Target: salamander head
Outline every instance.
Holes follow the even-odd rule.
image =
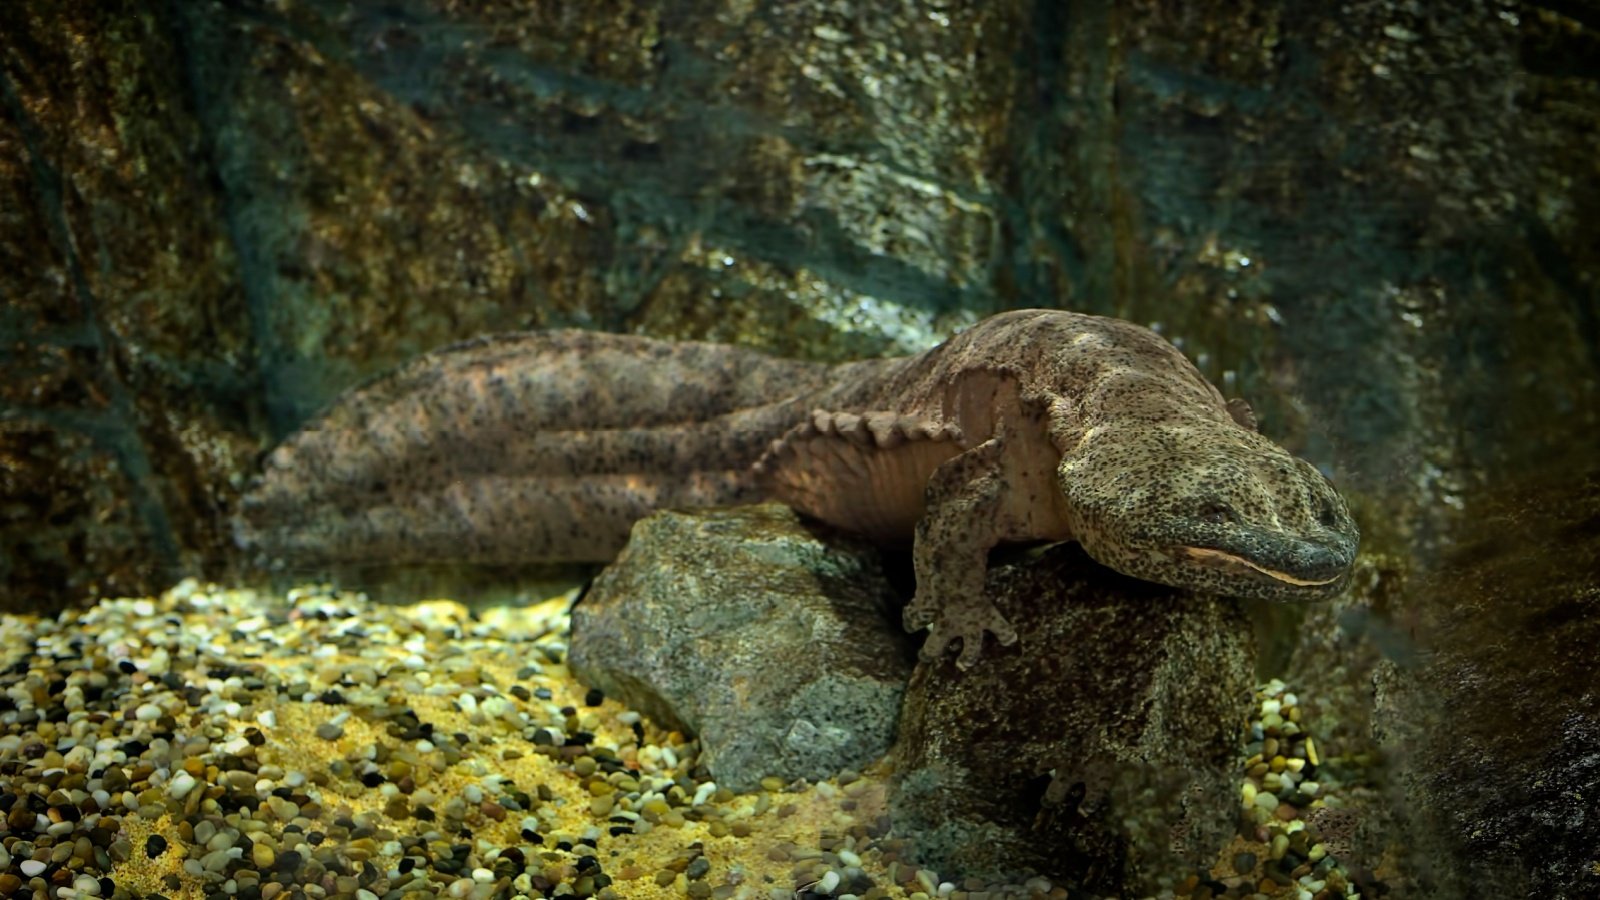
[[[1069,526],[1092,558],[1125,574],[1172,586],[1225,595],[1273,600],[1313,600],[1333,595],[1345,585],[1357,550],[1359,532],[1342,498],[1319,471],[1256,433],[1228,422],[1197,421],[1143,425],[1130,430],[1094,429],[1062,461],[1057,474],[1067,501]]]

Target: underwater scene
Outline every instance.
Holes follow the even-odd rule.
[[[72,900],[979,900],[1600,898],[1600,6],[1591,0],[1242,0],[592,0],[3,0],[0,4],[0,897]]]

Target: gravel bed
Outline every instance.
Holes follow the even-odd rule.
[[[771,900],[999,900],[1010,897],[1065,899],[1069,892],[1040,878],[1009,886],[948,881],[907,861],[884,813],[884,772],[870,770],[815,784],[765,780],[760,791],[738,795],[707,780],[696,764],[695,743],[576,683],[564,666],[568,596],[526,609],[477,614],[449,601],[394,607],[321,586],[274,595],[185,582],[160,597],[112,600],[52,620],[6,616],[0,626],[0,896],[72,898],[240,897],[249,900],[404,900],[563,897]],[[1186,896],[1353,897],[1370,888],[1338,867],[1333,846],[1306,817],[1337,806],[1292,694],[1276,681],[1264,689],[1241,806],[1241,835],[1216,869],[1189,878]]]

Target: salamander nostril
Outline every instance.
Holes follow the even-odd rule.
[[[1197,519],[1208,524],[1222,525],[1237,521],[1237,516],[1231,508],[1225,504],[1214,502],[1202,507],[1197,514]]]
[[[1344,542],[1337,540],[1316,540],[1304,542],[1300,550],[1300,558],[1305,570],[1310,572],[1334,574],[1347,568],[1351,561],[1351,550]]]

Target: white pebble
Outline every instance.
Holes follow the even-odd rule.
[[[827,894],[831,894],[838,887],[840,880],[840,876],[838,872],[830,870],[819,880],[815,886],[815,890],[820,893]]]
[[[1319,782],[1309,780],[1303,782],[1299,785],[1299,789],[1307,796],[1312,797],[1316,796],[1320,789]]]
[[[37,860],[30,859],[20,862],[20,868],[22,874],[30,878],[40,874],[46,869],[46,863]]]
[[[1270,813],[1274,811],[1279,804],[1279,800],[1277,796],[1270,793],[1262,792],[1257,795],[1254,802],[1256,806]]]
[[[492,871],[488,869],[479,867],[474,869],[471,874],[472,879],[478,883],[487,884],[494,882],[494,875]]]
[[[167,792],[173,799],[182,800],[196,785],[196,780],[186,771],[181,771],[167,784]]]
[[[938,888],[938,896],[941,898],[947,898],[955,891],[956,887],[952,882],[947,881],[940,884]]]
[[[149,722],[158,719],[162,714],[161,708],[154,704],[148,702],[137,707],[135,711],[135,719],[142,722]]]
[[[717,786],[714,782],[708,781],[698,786],[692,800],[692,806],[698,806],[703,804],[717,791]]]
[[[501,695],[497,695],[487,698],[482,705],[484,713],[493,719],[514,719],[520,715],[519,711],[513,702]]]
[[[848,866],[860,866],[862,861],[858,854],[847,848],[839,850],[837,854],[840,862]]]

